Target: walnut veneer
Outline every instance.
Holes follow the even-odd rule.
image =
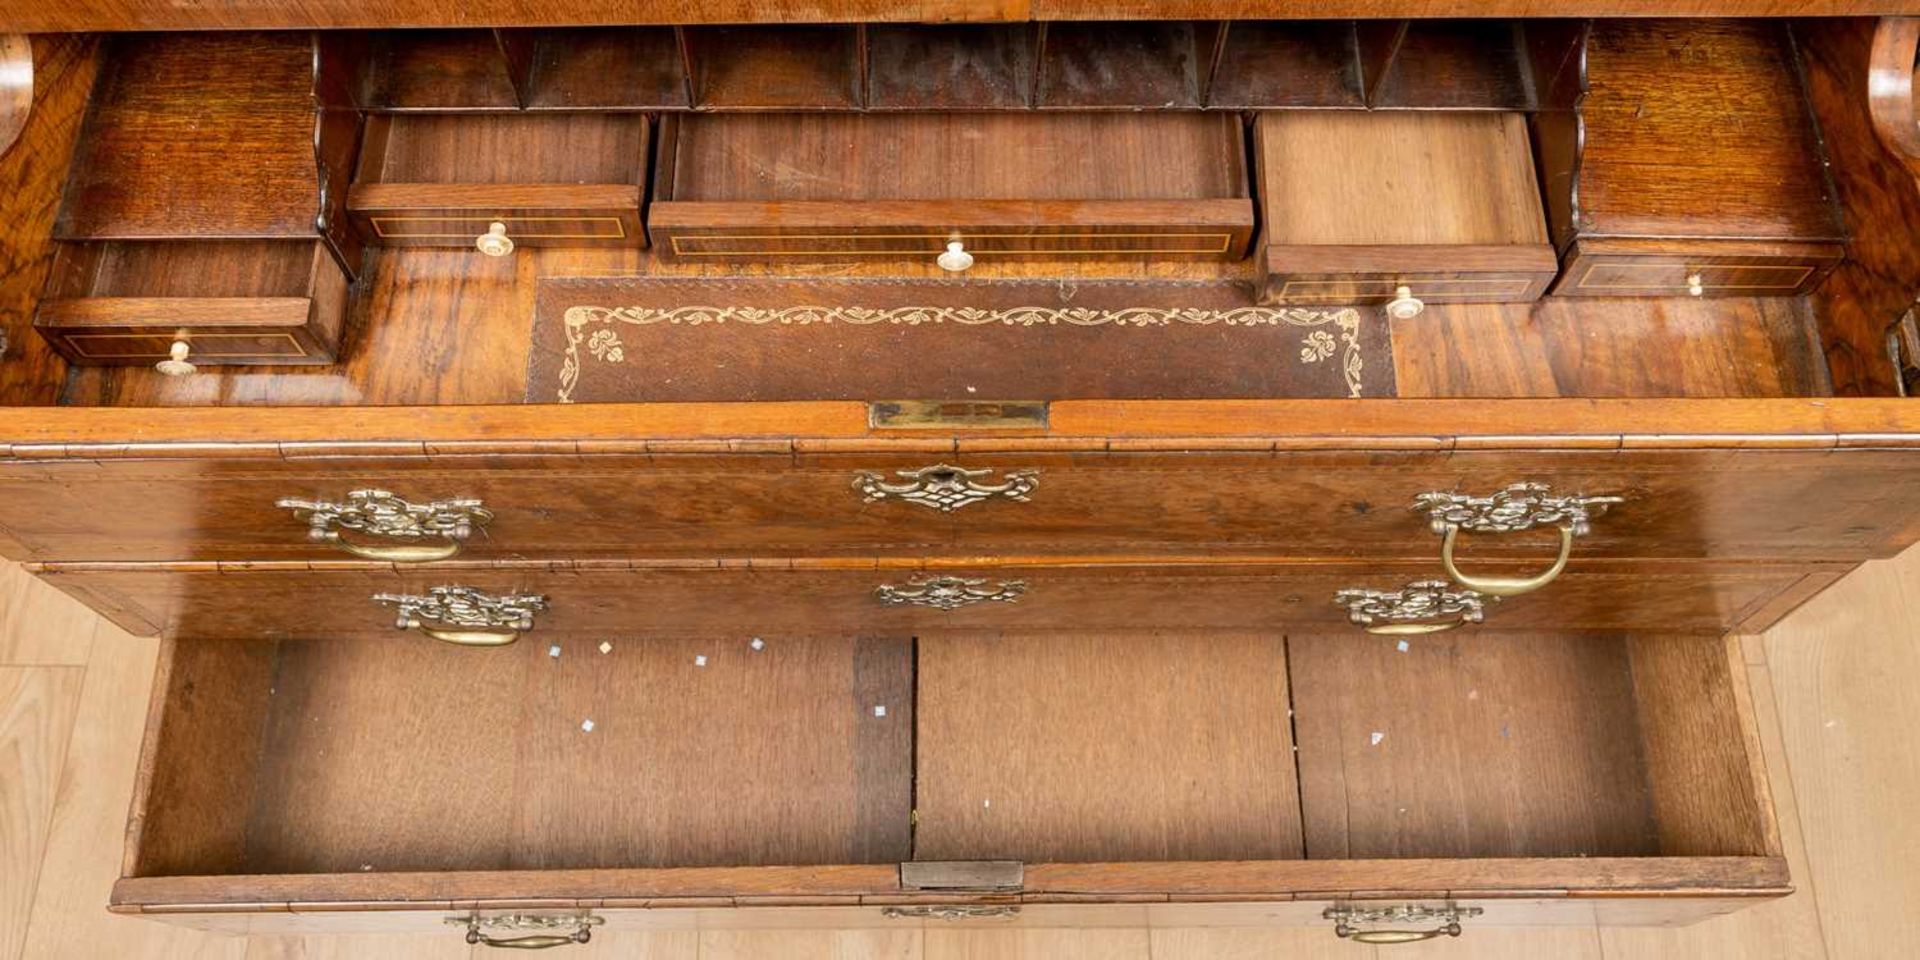
[[[563,4],[526,30],[514,10],[466,10],[499,29],[33,38],[34,92],[15,146],[0,156],[0,550],[131,630],[165,636],[115,911],[241,931],[440,929],[452,941],[521,913],[570,938],[580,925],[919,924],[950,913],[1016,924],[1321,923],[1340,910],[1414,904],[1479,923],[1682,923],[1791,890],[1733,631],[1761,629],[1856,566],[1920,541],[1920,407],[1898,396],[1919,280],[1910,20],[1232,20],[1238,5],[1005,6],[964,12],[1004,23],[929,25],[953,11],[862,6],[829,23],[672,22],[599,29],[595,9]],[[1227,281],[1256,297],[1359,309],[1390,329],[1397,396],[1342,400],[899,395],[827,402],[524,404],[541,278],[833,276],[965,282],[932,261],[953,240],[978,258],[966,275],[1077,281]],[[1463,532],[1450,574],[1422,494],[1487,496],[1524,482],[1607,502],[1515,532]],[[439,505],[424,537],[313,522],[321,503],[388,501]],[[178,379],[85,352],[83,338],[133,329],[145,351],[188,341],[208,366]],[[281,11],[200,6],[143,24],[291,25]],[[101,25],[104,7],[14,5],[8,26]],[[685,373],[719,390],[753,376],[701,357]],[[904,427],[878,410],[939,400],[948,418]],[[493,222],[524,248],[496,258],[467,247]],[[1111,362],[1168,375],[1187,361],[1143,351]],[[1432,302],[1387,321],[1385,283]],[[1014,423],[971,415],[1010,401],[1046,415]],[[1439,286],[1488,278],[1512,285],[1494,297]],[[300,345],[299,358],[264,353],[269,327]],[[1447,634],[1370,638],[1361,626],[1439,630]],[[978,501],[928,507],[929,485]],[[1202,252],[1168,240],[1197,232],[1221,238]],[[1400,16],[1389,3],[1317,14]],[[1695,8],[1777,15],[1766,3]],[[323,2],[305,22],[341,26]]]

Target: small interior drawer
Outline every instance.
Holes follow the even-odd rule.
[[[1539,297],[1557,270],[1535,173],[1525,116],[1515,112],[1434,113],[1406,112],[1301,111],[1260,113],[1254,125],[1254,154],[1263,215],[1258,268],[1263,303],[1379,303],[1407,296],[1423,302],[1525,302]]]
[[[931,261],[955,242],[987,263],[1031,259],[1236,260],[1244,257],[1254,221],[1239,125],[1232,116],[1193,114],[954,114],[699,114],[665,119],[648,229],[663,256],[697,262]]]
[[[149,365],[169,358],[175,342],[187,343],[191,362],[215,364],[324,364],[333,362],[343,321],[348,280],[322,241],[316,240],[89,241],[60,243],[33,324],[68,361],[81,365]]]
[[[1576,241],[1568,252],[1565,270],[1552,292],[1558,296],[1789,296],[1809,292],[1845,255],[1840,244],[1694,241],[1645,241],[1597,239]]]
[[[650,130],[645,114],[544,113],[533,115],[467,114],[381,114],[368,117],[360,164],[348,199],[348,210],[369,243],[393,246],[471,246],[497,222],[515,244],[570,246],[645,246],[639,213],[649,154]]]
[[[1387,640],[1271,635],[937,633],[918,636],[735,634],[577,642],[471,650],[413,637],[260,641],[174,640],[163,649],[114,909],[216,922],[222,910],[246,910],[255,931],[270,930],[274,914],[362,910],[438,912],[536,900],[550,910],[912,902],[899,862],[1014,859],[1026,865],[1011,889],[941,891],[943,901],[1336,898],[1343,891],[1472,897],[1768,896],[1784,893],[1787,880],[1736,645],[1716,639],[1537,635],[1421,640],[1406,650]]]

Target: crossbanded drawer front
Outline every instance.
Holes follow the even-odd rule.
[[[477,235],[486,233],[493,222],[500,222],[506,227],[508,235],[518,241],[619,241],[633,239],[637,233],[635,217],[587,212],[556,215],[536,215],[500,210],[484,211],[448,211],[444,213],[368,213],[367,220],[375,237],[387,245],[469,245]]]
[[[686,259],[739,258],[795,259],[840,257],[931,260],[945,250],[948,243],[960,240],[968,252],[981,257],[1118,256],[1150,254],[1202,259],[1232,259],[1245,238],[1231,230],[1202,228],[1157,228],[1143,224],[1093,228],[1049,230],[994,227],[948,232],[833,231],[803,232],[678,230],[666,234],[665,254]]]
[[[1372,276],[1305,276],[1276,274],[1269,277],[1265,302],[1279,304],[1337,304],[1386,302],[1396,297],[1398,288],[1406,286],[1415,297],[1430,303],[1519,302],[1537,299],[1552,276],[1535,273],[1497,273],[1466,275],[1447,275],[1395,273]]]
[[[100,457],[0,461],[0,548],[16,559],[42,561],[226,561],[351,559],[355,549],[429,549],[397,560],[703,558],[709,557],[1138,555],[1438,559],[1442,542],[1416,498],[1441,491],[1489,498],[1517,483],[1542,483],[1560,496],[1617,497],[1574,542],[1573,558],[1693,558],[1854,561],[1890,555],[1910,541],[1920,512],[1920,486],[1909,482],[1920,450],[1649,449],[1634,451],[1320,451],[866,453],[554,454],[517,456],[350,455],[288,459],[279,447],[211,446],[174,449],[118,448]],[[314,526],[312,505],[343,505],[378,490],[413,508],[471,501],[490,515],[458,536],[407,527]],[[1465,536],[1460,557],[1549,563],[1556,549],[1554,523],[1534,530]]]
[[[348,561],[315,570],[303,564],[44,565],[34,569],[136,634],[225,639],[425,636],[474,647],[585,637],[752,633],[765,623],[789,632],[987,630],[1299,630],[1360,634],[1363,626],[1345,591],[1400,588],[1435,578],[1434,562],[1256,564],[1041,562],[893,563],[870,558],[788,564],[746,558],[716,561],[511,564],[459,561],[397,572],[391,565]],[[1575,561],[1549,587],[1502,599],[1486,597],[1473,629],[1513,630],[1719,632],[1770,613],[1778,600],[1840,575],[1835,565]],[[1521,576],[1536,572],[1537,563],[1486,560],[1475,567],[1481,574]],[[1465,618],[1443,610],[1418,621],[1446,628]]]
[[[1660,294],[1675,296],[1689,293],[1697,286],[1706,292],[1738,296],[1794,294],[1806,288],[1827,269],[1825,264],[1811,263],[1700,264],[1688,261],[1641,258],[1593,257],[1582,259],[1557,292],[1566,295],[1606,296]]]

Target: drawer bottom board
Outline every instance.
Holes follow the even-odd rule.
[[[695,897],[803,897],[821,903],[905,895],[893,863],[913,859],[1026,860],[1025,897],[1281,896],[1339,890],[1471,891],[1516,897],[1542,891],[1777,893],[1785,877],[1733,647],[1714,639],[1531,635],[1391,640],[1345,636],[948,634],[886,638],[713,636],[676,640],[575,640],[470,650],[411,636],[362,640],[172,641],[162,661],[117,909],[159,912],[264,903],[295,911],[377,900],[387,909],[532,899],[601,904]]]

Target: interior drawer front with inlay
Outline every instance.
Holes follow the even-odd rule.
[[[364,123],[364,144],[345,206],[366,240],[377,245],[478,247],[490,255],[506,255],[514,244],[557,246],[646,246],[641,209],[651,139],[649,122],[645,115],[606,113],[473,114],[371,114]]]
[[[0,549],[23,561],[107,561],[389,558],[584,559],[747,557],[1128,555],[1434,559],[1444,545],[1426,494],[1445,494],[1521,510],[1527,498],[1593,500],[1583,531],[1570,540],[1572,557],[1843,561],[1889,556],[1918,536],[1920,486],[1909,482],[1919,451],[1855,449],[1767,450],[1675,439],[1667,446],[1628,450],[1408,450],[1020,451],[799,453],[780,443],[758,453],[652,453],[618,444],[543,453],[461,455],[458,445],[375,456],[365,447],[146,445],[35,450],[0,463]],[[1461,563],[1481,557],[1549,564],[1566,518],[1548,509],[1522,531],[1461,533]]]
[[[1267,248],[1268,264],[1261,302],[1271,304],[1363,304],[1386,303],[1402,295],[1401,291],[1426,303],[1496,303],[1525,302],[1539,298],[1556,275],[1550,252],[1541,247],[1539,269],[1496,271],[1477,273],[1389,270],[1370,275],[1362,272],[1316,272],[1309,269],[1275,269],[1274,248]]]
[[[596,191],[565,191],[571,195],[545,198],[571,206],[539,206],[540,196],[506,196],[509,191],[463,188],[423,188],[406,192],[361,187],[353,193],[352,211],[375,241],[386,246],[471,246],[497,222],[516,244],[572,246],[645,246],[645,234],[640,222],[640,189],[611,187]]]
[[[1582,241],[1576,242],[1567,257],[1565,269],[1553,292],[1556,296],[1644,296],[1667,297],[1698,296],[1790,296],[1808,292],[1840,261],[1844,250],[1838,245],[1693,244],[1675,243],[1656,250],[1643,249],[1662,245],[1614,241]]]
[[[778,213],[750,205],[660,203],[653,207],[650,228],[663,256],[691,261],[740,260],[806,261],[828,259],[935,261],[953,242],[984,263],[1015,262],[1023,259],[1107,257],[1237,261],[1244,254],[1251,227],[1251,205],[1233,201],[1164,205],[1164,218],[1126,222],[1146,212],[1137,204],[1105,210],[1082,204],[1079,223],[1064,225],[1026,222],[1046,217],[1044,209],[1024,204],[977,204],[965,212],[942,203],[869,205],[856,212],[865,223],[853,223],[845,204],[813,212],[786,203]],[[1006,214],[1005,222],[990,221],[995,212]]]

